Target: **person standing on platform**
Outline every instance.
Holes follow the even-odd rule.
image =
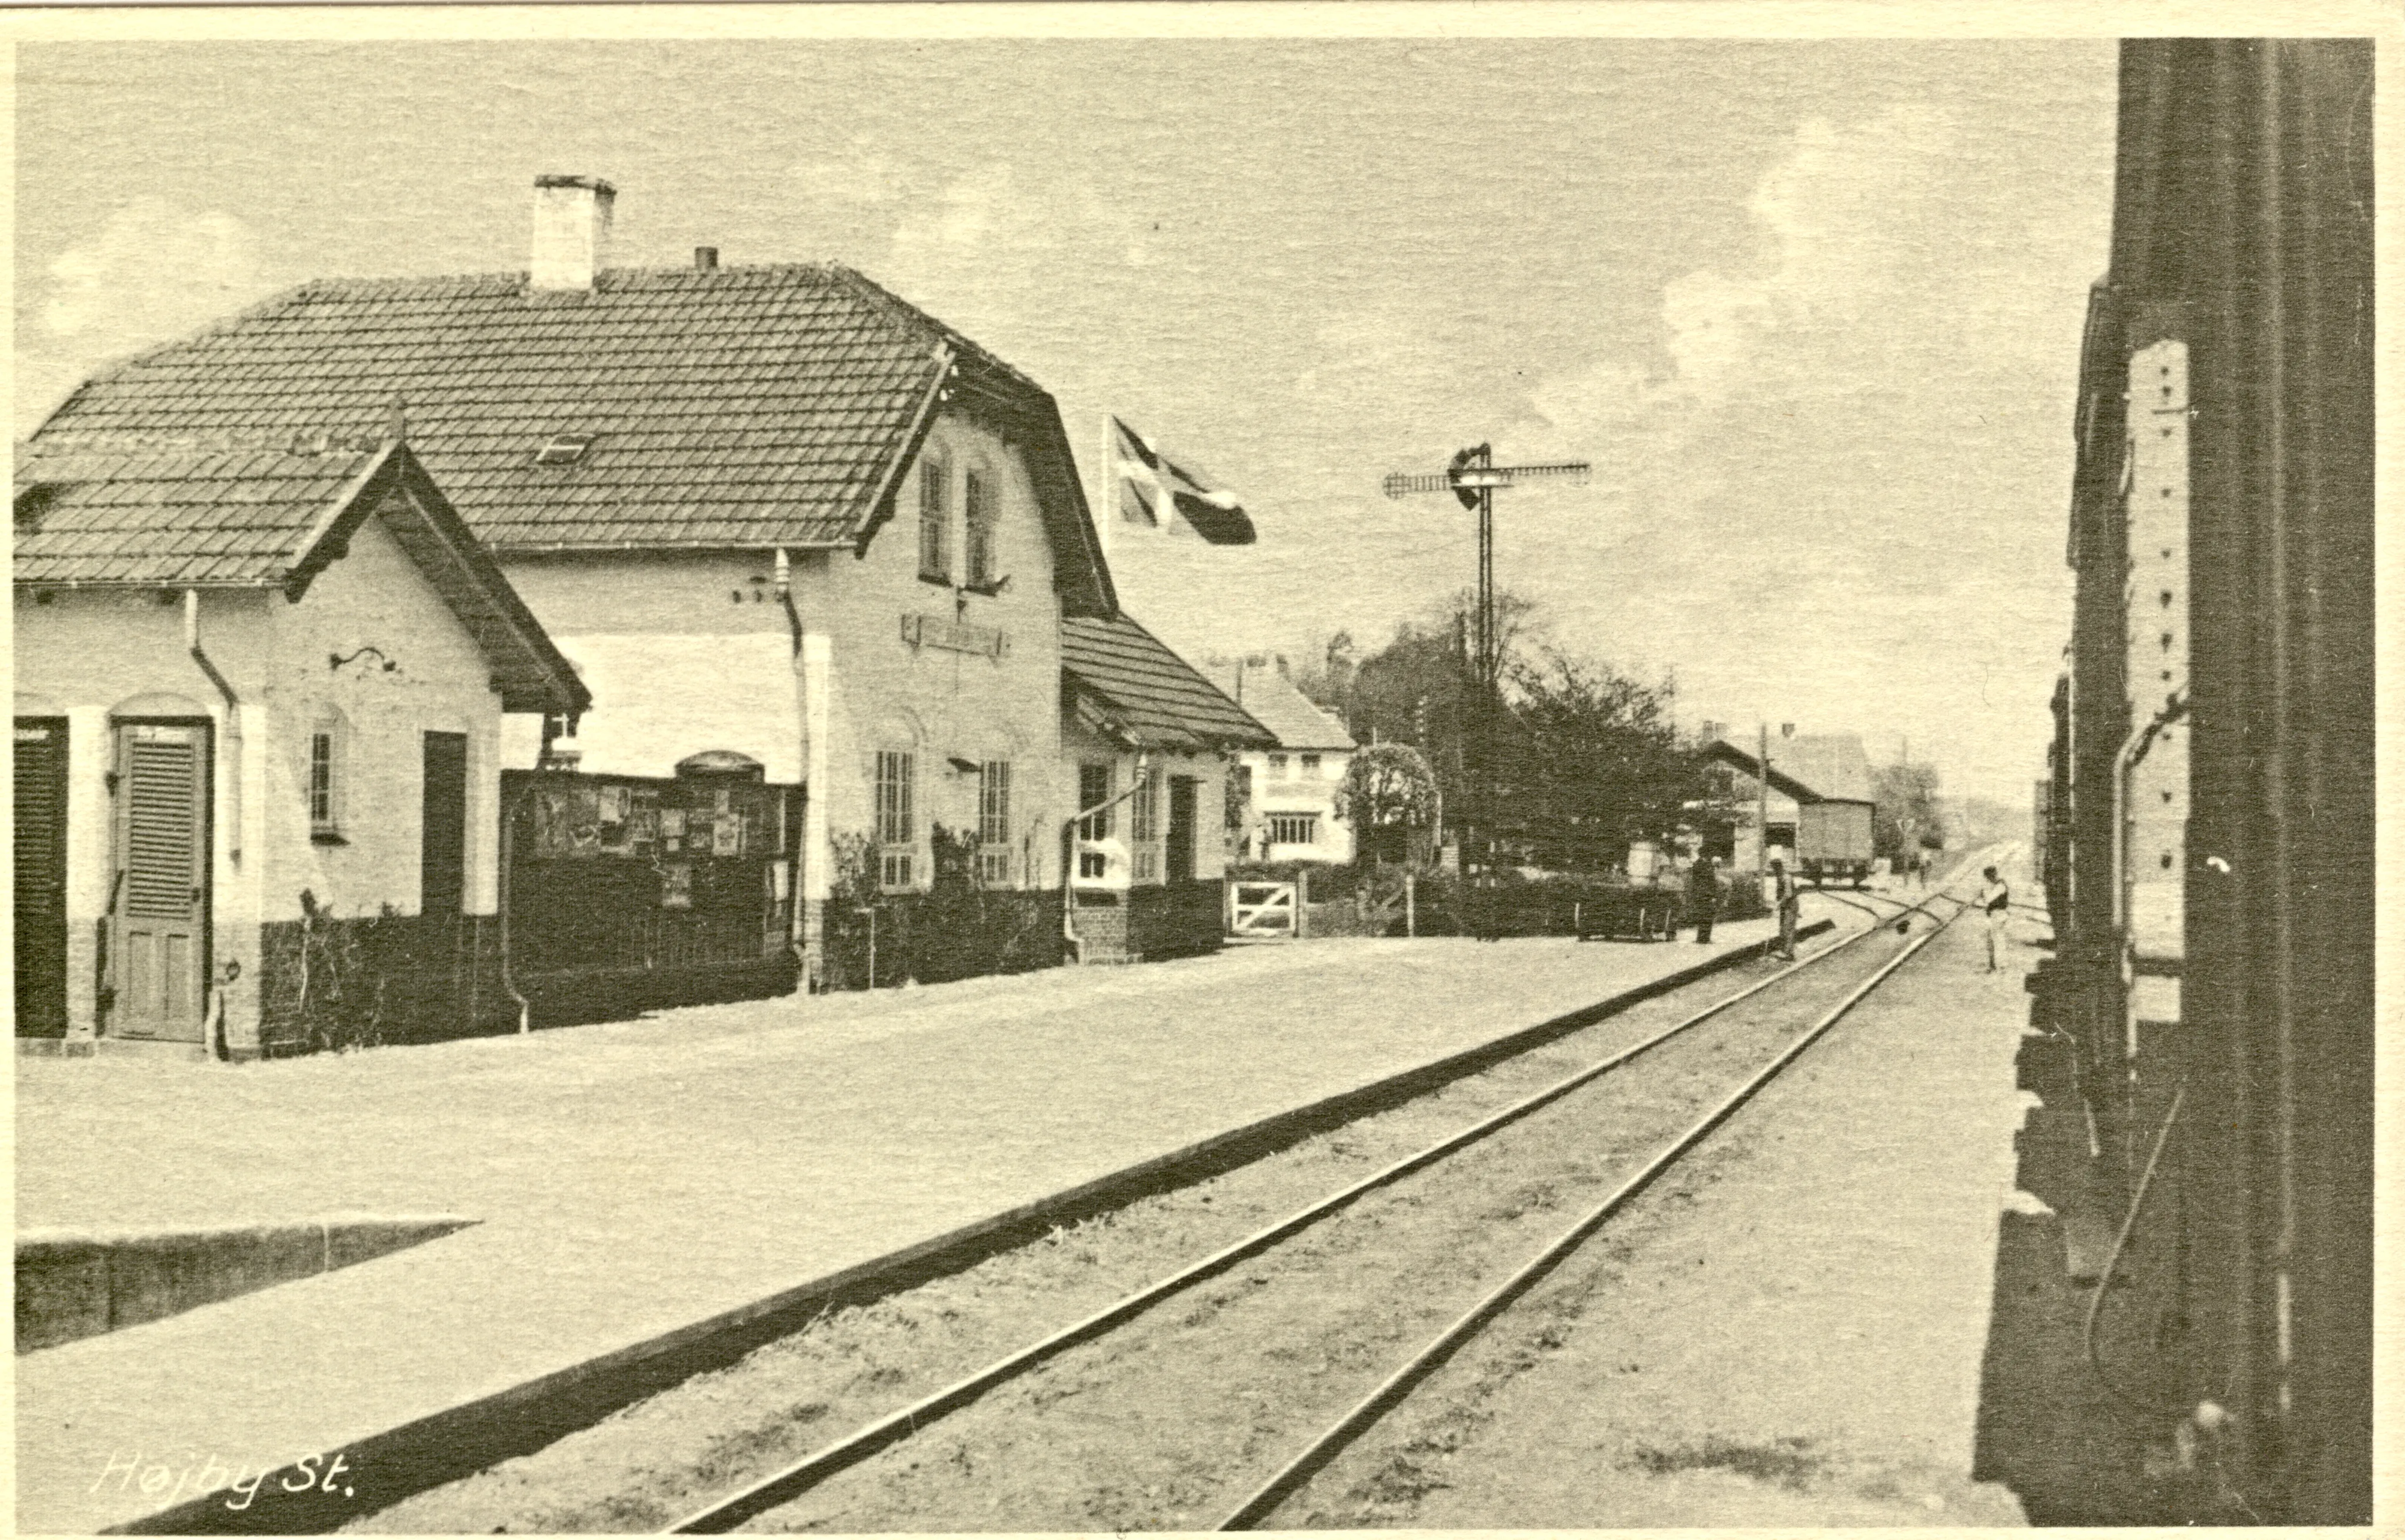
[[[1800,900],[1794,880],[1787,872],[1781,860],[1773,859],[1769,864],[1773,900],[1779,930],[1779,956],[1791,962],[1796,959],[1796,934],[1800,907]]]
[[[2009,888],[2001,877],[1997,866],[1990,865],[1983,870],[1983,883],[1976,901],[1985,912],[1988,953],[1987,973],[1998,972],[2010,904]]]
[[[1695,931],[1695,940],[1699,944],[1710,943],[1720,898],[1719,883],[1714,860],[1709,854],[1699,854],[1689,869],[1686,881],[1686,894],[1690,918]]]

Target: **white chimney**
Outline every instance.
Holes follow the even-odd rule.
[[[542,175],[536,176],[529,285],[535,290],[590,290],[605,260],[615,189],[606,180],[583,175]]]

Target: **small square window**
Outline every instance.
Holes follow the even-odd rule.
[[[1315,753],[1307,753],[1300,756],[1300,774],[1302,778],[1316,778],[1320,776],[1321,756]]]

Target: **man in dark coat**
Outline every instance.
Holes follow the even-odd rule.
[[[1686,894],[1690,918],[1695,931],[1695,940],[1700,944],[1709,944],[1720,899],[1720,889],[1714,861],[1709,855],[1699,854],[1688,870]]]

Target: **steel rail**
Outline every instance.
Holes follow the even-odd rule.
[[[1022,1372],[1293,1235],[1371,1192],[1458,1151],[1794,974],[1880,931],[1875,925],[1832,944],[1634,1044],[1578,1071],[1246,1237],[946,1386],[683,1518],[660,1533],[721,1533],[813,1488],[821,1481],[907,1437]]]
[[[1554,1267],[1592,1233],[1766,1085],[1964,911],[1959,909],[1914,940],[1793,1041],[1772,1060],[1675,1140],[1543,1250],[1478,1302],[1314,1440],[1217,1526],[1220,1531],[1248,1529],[1275,1510],[1288,1496],[1444,1362],[1478,1330]],[[1832,946],[1814,956],[1827,956],[1839,948]]]

